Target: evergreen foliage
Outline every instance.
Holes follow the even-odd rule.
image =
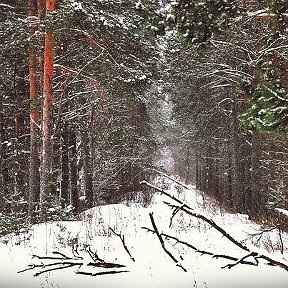
[[[176,29],[181,42],[186,44],[199,45],[201,46],[207,44],[211,39],[227,30],[233,18],[240,16],[241,10],[238,4],[238,1],[228,1],[224,0],[216,1],[211,0],[203,1],[195,1],[180,0],[176,1],[171,1],[165,8],[157,10],[149,16],[149,23],[148,28],[160,35],[171,29]]]
[[[269,188],[269,189],[267,197],[268,199],[267,203],[267,207],[270,211],[274,211],[276,207],[277,208],[283,208],[287,207],[288,201],[284,192],[285,186],[283,182],[279,184],[274,188],[270,187]]]
[[[162,35],[169,31],[176,31],[179,39],[182,44],[195,48],[212,47],[214,41],[222,41],[224,36],[230,33],[242,23],[250,20],[251,15],[254,20],[261,26],[266,24],[269,28],[262,40],[264,46],[259,53],[255,69],[259,69],[260,76],[254,82],[247,95],[249,99],[247,109],[244,113],[239,115],[245,125],[250,129],[260,132],[287,133],[287,82],[285,77],[286,73],[285,65],[278,66],[281,61],[287,61],[282,58],[278,49],[285,47],[287,43],[286,38],[287,18],[285,14],[287,10],[287,5],[286,1],[270,1],[272,0],[260,1],[256,6],[252,0],[245,4],[240,1],[212,1],[208,0],[204,1],[194,1],[179,0],[175,1],[169,1],[159,9],[152,8],[138,7],[147,13],[148,28],[157,34]],[[256,14],[257,11],[253,11],[256,7],[261,8],[263,12]],[[269,15],[263,17],[263,20],[256,20],[264,13]],[[247,87],[240,86],[247,92]],[[247,84],[244,78],[241,82]]]
[[[45,32],[53,32],[55,36],[54,96],[51,161],[49,183],[52,183],[50,195],[42,206],[38,207],[39,196],[35,195],[34,211],[31,219],[35,221],[67,219],[70,215],[65,208],[73,206],[73,214],[97,204],[124,200],[127,195],[140,190],[139,179],[145,165],[151,164],[155,147],[148,121],[145,91],[151,84],[156,73],[154,57],[157,53],[154,44],[154,39],[140,30],[138,24],[143,18],[135,12],[135,1],[69,1],[57,1],[54,13],[45,13],[45,1],[40,1],[42,7],[40,17],[28,17],[28,2],[14,1],[0,5],[1,15],[1,38],[3,45],[0,52],[2,80],[0,84],[1,100],[0,109],[0,174],[1,198],[9,197],[17,192],[27,203],[28,199],[29,160],[29,116],[30,108],[39,112],[41,117],[42,99],[43,55]],[[35,48],[39,64],[39,99],[36,105],[29,108],[29,85],[28,68],[29,47]],[[7,201],[2,201],[1,207],[6,222],[13,221],[14,214],[6,211]],[[19,216],[24,222],[18,226],[27,225],[27,211],[19,207]],[[41,143],[41,120],[37,140]],[[35,27],[34,35],[30,35],[31,26]]]
[[[3,198],[4,209],[1,211],[0,218],[0,236],[13,232],[20,232],[26,229],[28,229],[29,225],[29,220],[27,216],[27,211],[28,203],[23,197],[22,193],[14,193]]]

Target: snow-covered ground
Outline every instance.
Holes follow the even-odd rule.
[[[1,260],[0,265],[0,287],[6,288],[13,287],[29,288],[40,287],[99,287],[104,288],[113,287],[162,288],[177,287],[222,288],[229,287],[238,288],[263,287],[284,288],[288,287],[288,272],[281,268],[265,265],[265,261],[260,262],[258,266],[243,265],[239,264],[230,269],[221,267],[233,262],[223,259],[215,259],[208,255],[202,255],[189,248],[182,246],[174,241],[165,241],[166,247],[188,272],[184,272],[164,251],[156,235],[141,227],[153,228],[148,214],[152,212],[159,231],[174,236],[191,244],[201,249],[215,253],[228,255],[241,258],[246,254],[227,240],[218,232],[203,221],[178,212],[169,227],[172,210],[163,201],[174,202],[166,196],[155,193],[152,204],[147,207],[143,207],[139,204],[120,204],[96,207],[82,214],[78,221],[48,223],[36,225],[27,233],[16,235],[12,234],[1,238],[0,249]],[[252,237],[260,231],[260,227],[248,220],[245,215],[226,213],[193,188],[189,190],[176,188],[176,184],[172,184],[169,193],[175,195],[188,203],[190,207],[212,219],[237,239],[246,243],[252,250],[261,251],[271,257],[275,257],[285,263],[288,257],[288,234],[281,233],[285,253],[281,254],[281,241],[276,230]],[[55,266],[36,267],[21,273],[16,273],[26,268],[30,264],[46,264],[54,262],[48,259],[42,259],[32,258],[33,253],[39,256],[60,256],[51,252],[60,252],[68,256],[73,256],[72,248],[79,244],[78,252],[83,258],[83,265],[47,272],[35,277],[35,273]],[[107,262],[125,265],[125,267],[111,269],[87,266],[91,259],[87,252],[88,246],[101,258]],[[113,271],[128,271],[123,273],[92,276],[82,275],[74,272],[96,272]],[[135,261],[127,253],[119,236],[115,235],[109,227],[124,238],[124,242]]]

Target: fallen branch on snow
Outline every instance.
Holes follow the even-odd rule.
[[[124,236],[120,235],[122,234],[116,233],[110,226],[109,229],[118,237],[119,237],[125,250],[130,257],[130,258],[134,263],[135,261],[135,260],[133,256],[131,254],[125,242],[125,240]]]
[[[234,261],[238,261],[240,260],[236,257],[230,256],[229,255],[217,254],[207,251],[203,250],[201,250],[197,248],[191,244],[185,241],[181,240],[174,236],[163,233],[161,233],[161,237],[164,238],[166,238],[168,240],[172,240],[179,244],[186,246],[189,248],[193,249],[196,253],[198,253],[202,255],[208,255],[213,257],[211,258],[217,258],[215,259],[221,258]],[[239,264],[243,264],[257,266],[257,263],[249,261],[242,259]],[[142,229],[144,229],[148,231],[149,232],[155,233],[156,232],[152,229],[146,227],[142,227]]]
[[[163,236],[176,240],[179,243],[184,244],[189,247],[200,253],[210,255],[216,258],[224,258],[229,259],[235,261],[234,263],[228,264],[221,268],[231,268],[239,264],[246,264],[258,266],[260,258],[266,261],[268,265],[280,267],[288,272],[288,264],[281,262],[270,257],[252,250],[242,243],[238,241],[226,231],[212,220],[201,214],[193,212],[195,211],[185,203],[174,196],[146,181],[139,182],[152,188],[165,195],[176,202],[178,205],[167,203],[169,202],[163,202],[173,209],[172,215],[170,221],[170,225],[173,219],[179,211],[181,211],[191,216],[202,220],[208,224],[219,232],[232,243],[248,253],[248,254],[243,257],[239,259],[237,258],[224,255],[214,255],[213,253],[205,251],[201,251],[192,245],[182,241],[174,237],[162,233],[160,234],[156,226],[154,220],[153,222],[150,215],[150,217],[152,224],[154,230],[144,227],[143,228],[151,232],[156,234],[159,239],[161,243],[162,248],[167,252],[164,248],[165,246]],[[252,258],[255,260],[253,262],[244,260],[248,258]]]
[[[189,187],[185,184],[182,183],[176,179],[165,173],[154,168],[148,168],[148,170],[155,172],[168,179],[174,182],[180,186],[181,186],[186,189],[189,189]]]
[[[110,274],[114,274],[126,272],[130,272],[122,269],[118,270],[117,269],[126,267],[125,265],[114,263],[106,262],[98,257],[96,253],[91,251],[91,249],[87,251],[93,262],[84,263],[83,258],[77,256],[70,257],[58,251],[52,252],[52,254],[61,256],[45,256],[33,255],[32,258],[36,258],[42,261],[38,264],[30,264],[26,269],[16,272],[19,273],[25,272],[30,270],[39,269],[34,275],[36,277],[44,273],[50,272],[52,271],[64,269],[76,266],[78,269],[74,272],[77,274],[96,276]],[[91,272],[87,271],[80,271],[79,269],[85,267],[89,267],[98,268],[101,270]],[[48,261],[48,263],[44,263],[42,260]],[[103,271],[103,269],[107,269],[107,271]]]
[[[153,213],[149,213],[149,215],[153,228],[154,228],[153,233],[155,233],[157,236],[159,240],[163,250],[167,253],[167,254],[176,264],[176,266],[179,266],[183,271],[187,272],[187,271],[179,262],[171,252],[166,248],[165,243],[162,237],[162,234],[160,234],[157,227],[155,223],[155,221],[153,217]]]

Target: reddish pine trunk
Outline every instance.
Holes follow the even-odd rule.
[[[54,32],[47,28],[45,37],[44,60],[44,84],[43,88],[44,90],[43,115],[42,130],[43,136],[42,159],[41,189],[40,198],[40,203],[43,204],[47,199],[51,191],[49,189],[51,185],[50,181],[51,177],[52,159],[52,144],[51,137],[52,133],[53,101],[53,72],[54,50]],[[55,0],[46,0],[46,13],[49,14],[55,10]]]

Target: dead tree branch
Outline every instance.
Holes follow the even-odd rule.
[[[217,258],[215,259],[221,258],[234,261],[238,261],[242,264],[257,266],[257,264],[256,263],[251,261],[247,261],[243,259],[239,261],[239,259],[236,257],[231,256],[227,255],[220,254],[216,254],[209,251],[199,249],[193,245],[185,241],[181,240],[174,236],[163,233],[160,235],[168,240],[170,240],[169,239],[174,241],[178,244],[180,244],[192,249],[193,250],[197,253],[201,254],[202,255],[207,255],[212,257],[213,258]],[[148,232],[155,233],[155,231],[151,229],[146,227],[142,227],[142,229],[144,229],[148,231]]]
[[[243,244],[238,241],[234,238],[226,231],[212,220],[201,214],[193,212],[182,205],[183,206],[174,205],[167,202],[164,203],[168,205],[168,206],[174,209],[174,211],[182,211],[191,216],[195,217],[204,221],[207,223],[219,232],[226,238],[234,244],[240,248],[248,252],[250,252],[249,248]]]
[[[154,189],[162,194],[167,196],[168,197],[172,199],[179,204],[180,204],[189,209],[193,209],[191,208],[184,203],[184,202],[177,198],[172,195],[171,195],[165,191],[165,190],[158,187],[144,180],[139,183],[147,186],[153,189]]]
[[[174,182],[180,186],[186,189],[188,189],[190,188],[186,185],[182,183],[176,179],[165,173],[154,168],[149,168],[149,170],[155,172],[168,179]]]
[[[135,262],[135,260],[133,256],[131,254],[125,242],[125,240],[124,235],[123,237],[120,233],[116,233],[113,229],[114,228],[109,227],[110,230],[118,237],[119,237],[125,250],[129,256],[132,261]]]
[[[179,262],[173,255],[165,246],[165,243],[163,239],[161,234],[159,232],[154,219],[153,214],[154,213],[149,213],[149,215],[154,231],[153,231],[157,236],[159,240],[163,250],[167,253],[167,255],[177,264],[175,265],[180,267],[183,271],[187,272],[187,271]]]
[[[258,266],[259,262],[257,258],[257,253],[253,252],[252,252],[248,254],[239,259],[233,263],[228,264],[222,267],[222,268],[226,268],[226,266],[229,270],[230,269],[238,264],[243,264],[243,261],[248,258],[251,257],[253,257],[256,262],[253,264],[256,266]],[[247,262],[246,260],[245,262]]]
[[[116,274],[128,272],[130,271],[126,270],[122,270],[120,271],[112,271],[96,272],[90,272],[80,271],[76,271],[76,275],[77,274],[92,276],[97,276],[111,274]]]
[[[45,256],[33,255],[32,258],[36,258],[42,261],[38,264],[32,264],[28,265],[28,268],[22,270],[17,272],[18,273],[26,272],[30,270],[39,269],[34,275],[35,277],[40,275],[51,271],[64,269],[76,266],[78,269],[74,272],[77,274],[89,275],[94,276],[109,274],[113,274],[125,272],[130,272],[126,270],[115,270],[115,269],[127,267],[124,265],[110,262],[106,262],[98,257],[97,253],[89,249],[87,252],[91,258],[93,262],[84,263],[83,258],[78,256],[69,257],[62,253],[57,251],[51,253],[54,254],[59,255],[62,257],[49,256]],[[79,271],[79,267],[90,267],[88,266],[101,269],[102,270],[93,272],[86,271]],[[103,271],[103,269],[107,269],[107,271]],[[43,263],[48,262],[49,263]]]
[[[277,266],[287,271],[288,271],[288,264],[274,259],[266,255],[257,252],[252,250],[242,243],[237,240],[224,229],[218,225],[211,219],[199,213],[194,212],[192,208],[182,201],[178,199],[174,196],[159,188],[151,184],[146,181],[142,181],[141,183],[155,189],[156,190],[170,198],[180,205],[171,204],[167,202],[163,202],[173,209],[172,216],[170,221],[170,225],[172,220],[179,211],[183,212],[190,216],[195,217],[202,220],[207,223],[213,228],[222,234],[222,236],[244,251],[249,253],[243,257],[239,259],[234,257],[226,258],[231,256],[219,255],[214,258],[225,258],[230,259],[236,261],[223,267],[231,268],[239,264],[247,264],[254,265],[258,266],[258,259],[262,259],[266,261],[268,265]],[[155,224],[152,213],[149,213],[152,224],[154,230],[147,230],[154,233],[155,233],[160,241],[162,247],[166,253],[163,237],[165,237],[165,234],[160,234]],[[189,244],[189,245],[185,244],[189,247],[195,250],[201,252],[197,248]],[[250,257],[254,259],[255,263],[248,261],[244,260]],[[203,254],[214,255],[213,253],[207,252],[205,250]],[[174,240],[176,240],[180,243],[178,239],[174,236]],[[175,259],[174,255],[170,258]]]
[[[250,252],[248,248],[243,244],[239,242],[230,235],[222,228],[216,224],[213,220],[208,218],[201,214],[193,212],[193,208],[190,207],[185,203],[174,196],[159,188],[151,184],[146,181],[143,181],[139,184],[143,184],[148,186],[156,190],[170,198],[182,206],[173,205],[167,202],[163,202],[172,208],[174,209],[173,216],[173,217],[178,213],[176,212],[182,211],[186,213],[191,216],[198,218],[208,223],[209,224],[218,231],[225,237],[236,245],[240,248],[248,252]]]
[[[88,246],[87,251],[93,262],[98,262],[96,263],[102,262],[103,264],[104,260],[99,257],[96,251],[92,252],[94,251],[92,251],[90,246]]]

